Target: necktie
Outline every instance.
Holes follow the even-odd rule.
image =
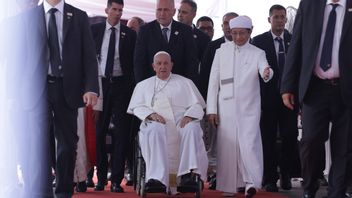
[[[285,53],[283,43],[283,41],[281,37],[276,37],[275,39],[279,44],[278,59],[278,67],[281,75],[281,72],[283,69],[285,62]]]
[[[168,44],[168,38],[167,33],[169,29],[170,28],[162,28],[162,33],[163,37]]]
[[[276,37],[275,40],[276,41],[279,43],[278,60],[278,89],[280,89],[281,82],[281,78],[283,69],[285,62],[285,53],[284,48],[283,41],[281,37]]]
[[[49,43],[50,57],[51,71],[53,76],[59,77],[61,73],[59,67],[61,64],[60,50],[59,46],[58,35],[55,13],[57,10],[56,8],[52,8],[49,10],[50,16],[48,27],[48,29],[49,39],[48,37]]]
[[[114,61],[115,51],[116,37],[115,32],[115,28],[113,27],[110,28],[111,32],[109,42],[107,58],[105,72],[105,76],[107,77],[111,77],[113,70]]]
[[[329,15],[326,29],[321,56],[320,63],[320,67],[321,67],[323,71],[327,71],[331,66],[331,62],[332,50],[334,34],[335,29],[336,17],[336,7],[340,4],[329,4],[332,5],[332,9]]]

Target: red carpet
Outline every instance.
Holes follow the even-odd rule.
[[[133,189],[133,187],[127,186],[123,186],[125,193],[112,193],[108,190],[110,190],[109,186],[105,188],[105,191],[101,192],[95,192],[92,188],[88,188],[88,191],[84,193],[75,193],[73,197],[76,198],[90,198],[107,197],[107,198],[111,197],[131,198],[135,198],[139,197]],[[150,193],[146,195],[148,196],[146,197],[156,198],[169,198],[173,197],[178,198],[193,198],[195,194],[191,193],[187,193],[175,196],[169,196],[165,194],[157,193]],[[225,198],[220,194],[222,193],[218,191],[208,190],[207,188],[202,192],[201,197],[204,198]],[[258,192],[255,198],[289,198],[286,196],[281,195],[278,193]],[[244,198],[244,194],[240,194],[235,196],[237,198]]]

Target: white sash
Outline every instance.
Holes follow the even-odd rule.
[[[234,69],[236,56],[235,58],[234,53],[234,45],[226,43],[226,45],[223,45],[224,49],[219,49],[221,50],[219,56],[220,55],[219,65],[220,79],[220,84],[222,96],[222,99],[226,100],[227,99],[233,98],[234,94],[234,80],[235,82],[234,75]]]

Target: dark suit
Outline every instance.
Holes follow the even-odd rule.
[[[210,42],[204,52],[203,59],[202,57],[200,68],[200,72],[199,89],[204,99],[206,100],[207,96],[208,85],[209,83],[209,79],[211,68],[215,54],[216,51],[219,47],[220,49],[221,44],[225,42],[225,38],[223,37],[222,37],[218,39]]]
[[[297,122],[297,111],[292,111],[286,107],[284,105],[282,101],[279,88],[279,84],[281,79],[282,69],[278,65],[278,59],[274,44],[273,36],[271,31],[268,31],[253,38],[252,43],[265,51],[268,62],[274,73],[273,78],[266,84],[262,79],[260,80],[262,113],[260,122],[264,157],[264,173],[263,184],[276,184],[278,178],[277,167],[279,165],[281,177],[291,178],[290,173],[295,160],[298,156],[297,149],[297,137],[298,133]],[[285,53],[287,52],[291,38],[290,32],[284,30],[284,43]],[[278,132],[282,143],[279,152],[276,145]]]
[[[168,52],[171,56],[173,64],[172,72],[191,79],[196,83],[198,77],[197,70],[198,68],[197,51],[191,28],[188,26],[176,21],[172,21],[170,37],[168,43],[164,40],[159,23],[155,20],[141,27],[137,38],[134,56],[134,69],[136,82],[139,82],[155,74],[152,68],[153,58],[156,53],[162,50]]]
[[[50,181],[44,185],[40,183],[35,183],[35,177],[40,176],[50,178],[50,161],[48,157],[49,125],[53,124],[55,135],[57,142],[56,184],[55,193],[57,197],[71,197],[73,193],[73,178],[76,156],[76,150],[78,138],[77,133],[77,108],[84,105],[82,96],[86,92],[90,92],[99,93],[98,82],[97,62],[95,56],[95,51],[86,13],[67,4],[64,4],[62,37],[62,52],[61,50],[63,76],[55,78],[48,78],[49,58],[44,8],[43,4],[31,10],[26,24],[28,34],[24,44],[25,51],[23,55],[27,67],[24,68],[20,76],[22,84],[19,86],[23,108],[28,111],[29,130],[31,133],[31,144],[34,149],[29,152],[36,156],[29,160],[34,161],[39,160],[37,156],[46,156],[40,160],[49,165],[41,165],[34,167],[30,164],[27,170],[34,182],[30,184],[35,188],[43,189],[51,186]],[[39,140],[46,143],[41,143],[37,146]],[[40,171],[36,176],[36,170]],[[38,195],[35,197],[42,197]]]
[[[118,77],[113,77],[117,79],[112,81],[104,77],[102,78],[103,100],[103,111],[100,115],[97,125],[97,172],[99,182],[104,185],[107,180],[108,163],[106,149],[106,136],[109,126],[111,120],[115,127],[112,133],[111,171],[111,182],[120,184],[123,179],[127,148],[130,141],[131,116],[126,113],[129,102],[135,83],[134,84],[133,65],[133,56],[136,38],[136,33],[126,26],[121,24],[120,26],[119,43],[119,59],[123,75]],[[99,58],[101,55],[102,44],[106,27],[106,21],[91,26],[92,31],[96,46],[96,50]]]
[[[192,29],[192,30],[196,45],[197,49],[197,56],[199,61],[201,61],[203,57],[203,55],[206,49],[209,42],[211,41],[208,35],[203,32],[195,27],[194,25]]]
[[[332,166],[329,175],[329,197],[344,197],[347,156],[347,146],[351,141],[351,131],[350,127],[352,110],[352,58],[351,54],[352,48],[352,0],[347,0],[345,13],[343,21],[339,51],[338,61],[339,67],[339,83],[331,83],[322,80],[315,76],[314,71],[316,64],[316,59],[320,43],[326,0],[311,1],[309,0],[303,0],[300,4],[297,14],[293,31],[293,35],[287,56],[281,84],[281,93],[292,93],[299,96],[299,101],[302,105],[302,120],[303,134],[300,144],[300,150],[302,170],[302,174],[304,181],[304,190],[313,194],[317,187],[317,178],[321,173],[319,167],[324,147],[324,143],[329,137],[329,122],[332,122],[331,136],[330,137],[331,142]]]
[[[196,79],[197,84],[196,85],[199,90],[200,87],[200,78],[199,74],[200,70],[200,62],[202,59],[207,46],[210,41],[210,40],[209,36],[205,34],[205,33],[198,29],[193,25],[192,30],[194,39],[196,44],[197,50],[197,57],[199,61],[199,63],[197,67],[197,81]]]

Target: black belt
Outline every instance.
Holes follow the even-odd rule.
[[[313,79],[318,82],[326,85],[333,86],[338,86],[340,84],[339,79],[339,78],[326,79],[322,79],[316,76],[313,76]]]
[[[64,78],[60,77],[57,77],[49,75],[47,75],[47,83],[52,84],[62,80]]]
[[[121,81],[125,78],[122,76],[114,76],[112,77],[103,77],[102,79],[107,82],[112,83],[122,82]]]

